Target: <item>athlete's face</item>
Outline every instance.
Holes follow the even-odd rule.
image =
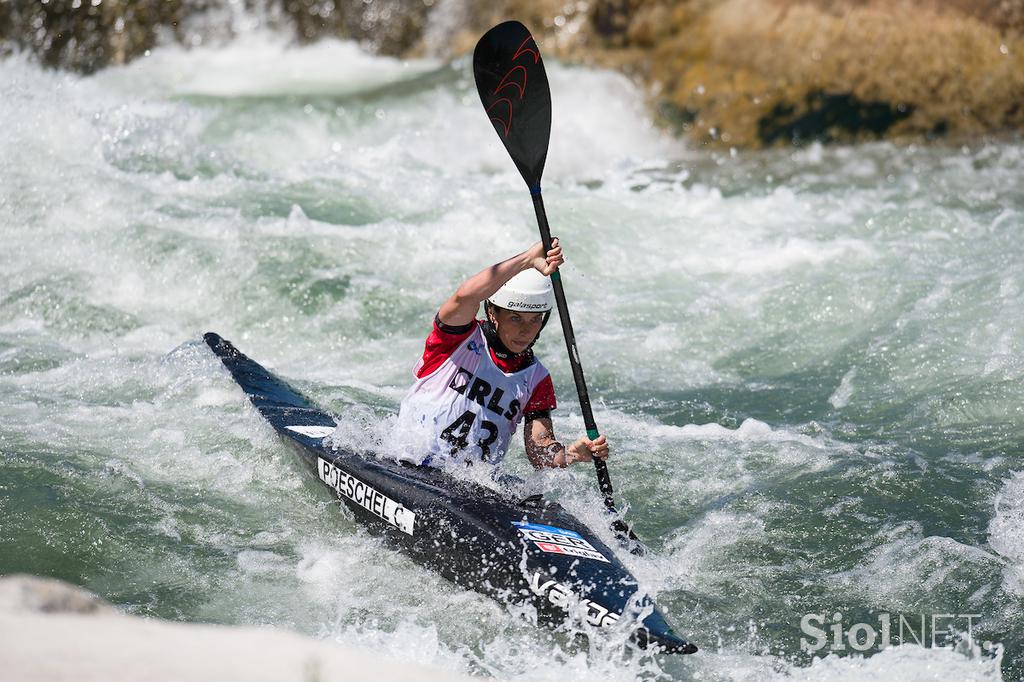
[[[535,340],[541,329],[545,314],[520,312],[496,308],[492,312],[492,319],[499,338],[509,350],[515,353],[523,352]]]

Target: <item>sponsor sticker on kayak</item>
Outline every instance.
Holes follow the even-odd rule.
[[[610,563],[606,557],[577,532],[567,529],[525,522],[515,522],[513,523],[524,537],[544,552],[581,557]]]
[[[284,427],[288,430],[292,431],[301,435],[316,439],[322,439],[332,434],[337,427],[333,426],[311,425],[313,426],[295,425],[291,425]]]
[[[568,612],[573,610],[576,602],[585,608],[585,618],[588,624],[600,627],[612,626],[619,620],[620,615],[593,601],[585,598],[581,598],[573,592],[571,588],[540,572],[534,572],[529,579],[530,590],[536,595],[546,600],[556,607]]]
[[[354,476],[349,474],[323,458],[318,458],[317,472],[320,479],[333,488],[341,495],[351,500],[381,519],[411,536],[414,532],[416,514],[402,505]]]

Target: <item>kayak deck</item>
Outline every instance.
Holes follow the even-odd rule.
[[[311,467],[317,478],[338,496],[362,526],[383,537],[386,542],[460,586],[475,590],[507,603],[532,603],[540,620],[557,625],[573,617],[596,628],[615,626],[622,619],[644,614],[631,636],[642,647],[670,653],[693,653],[697,648],[675,634],[651,599],[639,592],[638,583],[610,549],[583,524],[557,504],[544,501],[540,495],[516,501],[507,494],[455,477],[440,469],[363,456],[324,442],[337,425],[333,417],[219,336],[209,332],[203,337],[260,413]]]

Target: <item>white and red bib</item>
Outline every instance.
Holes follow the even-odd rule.
[[[548,375],[547,369],[537,360],[521,371],[505,373],[494,363],[481,327],[477,324],[473,330],[436,369],[417,379],[401,403],[398,428],[429,432],[429,438],[416,440],[430,442],[427,464],[439,457],[453,456],[462,459],[474,459],[497,463],[504,457],[513,434],[535,389]]]

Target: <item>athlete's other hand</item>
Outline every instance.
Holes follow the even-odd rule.
[[[536,269],[542,274],[546,276],[550,275],[557,270],[560,265],[564,262],[563,252],[557,237],[552,239],[551,244],[552,248],[545,253],[543,245],[543,242],[536,242],[527,252],[529,260],[531,266]]]
[[[579,462],[590,461],[595,458],[605,460],[609,455],[609,447],[607,441],[606,436],[602,435],[592,440],[587,437],[582,437],[567,448],[570,457],[572,462]]]

